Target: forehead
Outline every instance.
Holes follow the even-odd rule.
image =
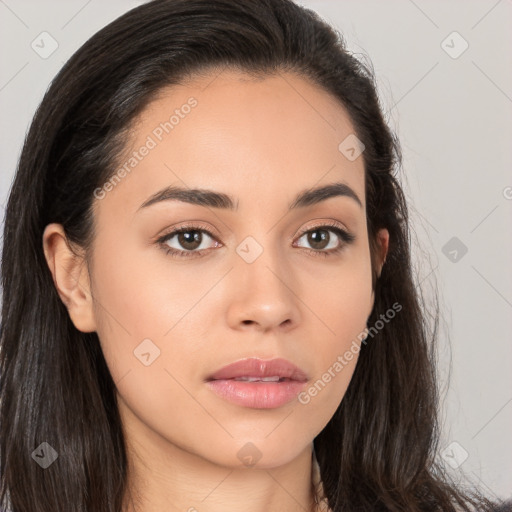
[[[318,185],[341,181],[354,189],[364,205],[364,158],[348,159],[340,147],[344,140],[354,136],[354,129],[347,112],[341,103],[320,87],[293,73],[283,72],[257,79],[240,71],[225,70],[194,78],[180,85],[174,85],[161,90],[158,95],[144,110],[133,125],[130,144],[117,166],[126,168],[121,182],[109,195],[109,199],[122,201],[125,208],[136,208],[160,188],[172,185],[191,188],[207,188],[225,192],[243,201],[243,197],[258,197],[258,207],[277,201],[287,204],[297,192]]]

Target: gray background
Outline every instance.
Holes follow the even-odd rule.
[[[379,93],[390,124],[400,135],[404,157],[404,175],[402,181],[409,203],[414,234],[413,253],[417,284],[428,298],[438,286],[442,312],[439,371],[443,394],[443,433],[440,450],[457,480],[465,473],[500,498],[512,496],[512,321],[511,223],[512,196],[511,155],[512,61],[511,0],[447,1],[394,0],[390,1],[304,0],[297,2],[316,11],[345,35],[349,49],[371,60],[379,80]],[[42,95],[61,66],[86,39],[113,19],[142,2],[123,0],[68,0],[56,1],[0,0],[0,41],[1,45],[0,90],[1,119],[0,210],[1,218],[24,135]],[[59,46],[50,56],[40,56],[54,44],[43,32],[48,32]]]

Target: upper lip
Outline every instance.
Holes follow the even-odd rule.
[[[269,360],[264,360],[257,358],[247,358],[225,366],[208,377],[207,381],[226,379],[231,379],[241,377],[266,377],[277,376],[303,382],[309,380],[306,373],[288,360],[280,358]]]

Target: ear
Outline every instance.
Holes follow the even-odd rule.
[[[386,260],[389,247],[389,233],[387,229],[381,228],[377,234],[377,239],[379,250],[378,248],[379,254],[379,259],[378,266],[379,264],[378,276],[380,277],[382,270],[382,268]]]
[[[77,329],[83,332],[92,332],[96,330],[96,325],[94,315],[93,301],[90,290],[90,278],[85,259],[73,251],[71,247],[61,224],[52,223],[47,225],[43,234],[43,247],[46,260],[53,277],[54,284],[61,299],[68,311],[70,318]]]
[[[389,233],[387,229],[383,228],[378,231],[376,238],[376,244],[377,260],[376,264],[377,272],[377,279],[381,276],[382,268],[386,260],[389,246]],[[372,289],[371,296],[371,303],[367,318],[370,316],[373,309],[375,298],[375,291],[376,290]]]

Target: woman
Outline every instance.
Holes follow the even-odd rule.
[[[342,39],[314,13],[287,0],[154,0],[121,16],[86,42],[61,70],[45,96],[29,130],[7,207],[2,265],[3,301],[0,362],[2,506],[17,512],[62,511],[148,512],[153,510],[340,511],[358,510],[415,511],[493,510],[494,504],[477,492],[465,492],[450,481],[437,457],[438,425],[433,339],[411,271],[407,206],[394,172],[400,161],[400,145],[383,120],[372,73],[345,50]]]

